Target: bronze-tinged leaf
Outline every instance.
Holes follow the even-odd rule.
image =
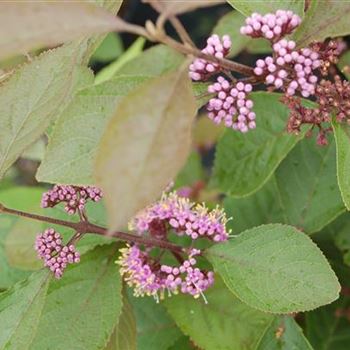
[[[15,2],[8,1],[0,3],[0,20],[1,24],[0,41],[0,59],[15,54],[23,54],[32,49],[48,46],[52,46],[84,36],[95,34],[108,32],[116,28],[116,21],[112,14],[102,8],[86,2],[34,1]]]
[[[189,153],[191,141],[191,128],[196,112],[196,104],[187,74],[187,66],[182,66],[178,71],[174,71],[152,80],[135,89],[120,102],[115,115],[110,121],[103,136],[97,153],[95,174],[96,182],[104,190],[110,230],[121,229],[134,214],[158,198],[162,191],[175,176],[182,167]]]

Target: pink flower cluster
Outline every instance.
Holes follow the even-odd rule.
[[[207,79],[211,75],[220,71],[220,65],[214,62],[209,62],[206,60],[201,58],[197,58],[192,63],[189,68],[189,75],[192,80],[198,81]],[[229,36],[225,34],[221,39],[218,35],[214,34],[207,39],[207,45],[202,51],[203,53],[214,56],[217,58],[223,58],[227,56],[230,50],[231,46],[231,40]]]
[[[52,189],[44,193],[42,196],[41,206],[44,208],[53,207],[62,202],[66,203],[65,204],[65,209],[68,214],[72,215],[78,210],[84,210],[86,202],[90,200],[97,202],[102,198],[102,191],[98,188],[91,186],[86,186],[78,187],[80,186],[62,185],[55,185]]]
[[[224,122],[225,126],[233,128],[233,129],[244,133],[256,127],[255,118],[256,117],[255,113],[251,110],[253,106],[253,101],[247,98],[247,93],[252,92],[252,85],[239,82],[235,85],[231,85],[228,80],[220,76],[218,77],[216,82],[208,87],[208,93],[216,93],[216,97],[210,99],[207,105],[208,117],[217,124]]]
[[[319,68],[321,64],[318,53],[308,48],[304,48],[299,50],[294,50],[296,46],[295,42],[282,39],[273,45],[273,57],[269,56],[265,58],[265,60],[260,59],[256,62],[256,66],[253,72],[258,76],[265,76],[265,84],[272,84],[277,88],[285,90],[288,96],[293,96],[298,89],[303,97],[308,97],[315,93],[316,85],[318,80],[317,76],[313,74],[313,70]]]
[[[301,18],[297,15],[290,11],[281,10],[277,10],[274,14],[270,13],[263,15],[258,13],[254,13],[246,19],[246,25],[241,27],[241,34],[256,38],[260,37],[265,38],[274,42],[286,35],[292,33],[293,30],[299,26],[301,22]]]
[[[60,234],[50,227],[36,237],[35,248],[40,259],[44,260],[44,265],[48,267],[54,274],[54,276],[58,279],[62,277],[64,271],[68,264],[78,263],[80,260],[80,254],[75,249],[74,245],[64,246],[62,244],[62,239]]]
[[[166,292],[169,294],[167,295],[178,294],[180,290],[183,294],[191,294],[194,298],[198,298],[201,294],[204,298],[203,292],[214,283],[214,276],[213,272],[203,272],[198,268],[194,267],[197,262],[194,256],[200,254],[200,250],[195,249],[191,249],[188,258],[178,267],[174,267],[166,265],[158,265],[153,263],[147,253],[143,251],[137,246],[133,245],[120,250],[121,254],[117,262],[121,267],[120,271],[129,286],[134,288],[134,296],[153,296],[156,300],[163,299]]]
[[[223,210],[216,208],[210,211],[203,205],[191,203],[188,198],[180,197],[174,192],[167,194],[163,194],[161,200],[147,208],[134,217],[129,224],[129,229],[137,231],[141,235],[150,229],[154,221],[161,221],[174,231],[178,236],[186,235],[194,239],[201,237],[209,239],[216,242],[224,241],[228,239],[229,233],[226,229],[227,218]]]
[[[157,301],[163,298],[166,291],[169,295],[179,293],[190,294],[197,299],[201,294],[205,298],[203,292],[214,283],[214,274],[210,271],[204,271],[195,266],[197,262],[196,256],[201,254],[200,249],[183,249],[183,253],[189,254],[185,260],[176,256],[180,262],[178,266],[163,265],[160,261],[160,257],[156,258],[150,254],[150,248],[141,249],[138,245],[129,245],[121,250],[121,254],[117,262],[121,267],[120,271],[129,285],[133,287],[135,296],[153,296]],[[160,201],[150,206],[137,215],[129,224],[129,229],[134,230],[141,235],[147,234],[166,241],[170,230],[179,236],[186,235],[194,240],[205,237],[215,242],[227,241],[229,233],[226,229],[225,225],[227,221],[225,213],[217,208],[210,211],[204,206],[192,203],[186,198],[178,196],[176,192],[164,193]]]

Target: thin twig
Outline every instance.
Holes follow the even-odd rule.
[[[110,233],[108,231],[105,227],[100,226],[93,224],[88,221],[72,222],[53,218],[8,208],[0,204],[0,212],[12,215],[24,217],[30,219],[48,223],[55,224],[62,226],[68,227],[73,229],[81,235],[88,233],[92,233],[102,235],[107,235],[127,242],[141,244],[146,246],[157,247],[175,252],[180,254],[184,252],[184,249],[180,246],[177,245],[170,242],[164,241],[150,237],[141,236],[118,231]]]
[[[185,28],[182,24],[180,20],[175,16],[171,16],[169,19],[170,22],[176,31],[180,38],[184,44],[187,44],[192,47],[196,47],[188,33]]]
[[[242,64],[223,58],[218,58],[212,55],[206,54],[197,48],[186,45],[179,42],[166,35],[165,33],[161,31],[159,32],[155,26],[149,21],[146,22],[146,28],[137,25],[129,24],[118,17],[119,25],[118,30],[120,31],[127,32],[143,36],[152,41],[157,41],[162,43],[186,55],[190,55],[210,61],[218,64],[222,67],[242,74],[248,76],[254,76],[254,72],[253,68],[246,65]]]

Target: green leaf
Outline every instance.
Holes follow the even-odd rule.
[[[163,45],[156,45],[145,51],[141,54],[131,60],[129,60],[117,71],[117,75],[136,75],[159,76],[170,71],[178,69],[184,60],[184,56],[176,51],[167,46]]]
[[[0,36],[0,59],[15,54],[23,54],[29,51],[29,50],[47,46],[52,47],[63,42],[69,41],[84,36],[111,31],[116,28],[116,21],[113,15],[103,9],[92,4],[80,2],[72,2],[68,3],[56,2],[26,2],[22,3],[10,2],[6,2],[1,5],[0,18],[3,28]]]
[[[180,331],[173,320],[168,315],[162,304],[157,304],[153,298],[147,297],[142,298],[130,296],[129,300],[133,307],[137,328],[137,350],[158,350],[168,349],[181,335]]]
[[[348,265],[347,267],[345,260],[347,256],[346,252],[349,246],[349,239],[348,237],[350,220],[350,214],[347,211],[320,231],[316,233],[312,236],[313,241],[319,246],[334,270],[343,288],[350,287],[350,270]]]
[[[271,93],[261,92],[252,94],[256,116],[257,128],[246,134],[231,130],[227,130],[219,141],[217,147],[214,169],[214,184],[224,191],[236,197],[243,197],[255,192],[265,184],[280,163],[304,135],[297,136],[286,133],[285,128],[289,113],[289,109],[279,101],[281,95]]]
[[[137,339],[136,322],[132,306],[128,300],[127,295],[123,295],[123,305],[122,312],[120,316],[117,324],[105,349],[106,350],[136,350],[137,346]]]
[[[208,94],[208,83],[197,82],[193,82],[195,83],[192,83],[193,92],[196,99],[197,104],[197,108],[199,109],[205,105],[210,99],[213,96],[210,94]]]
[[[89,253],[82,256],[80,263],[69,267],[61,280],[53,280],[49,287],[45,304],[36,335],[31,345],[31,349],[42,350],[47,349],[54,350],[58,349],[93,350],[103,348],[109,340],[122,309],[121,281],[119,273],[114,262],[118,248],[115,244],[111,246],[100,247]]]
[[[184,164],[190,151],[191,139],[191,128],[197,109],[187,71],[187,65],[178,70],[153,79],[137,88],[127,95],[119,104],[116,113],[109,122],[98,149],[96,165],[96,183],[103,188],[109,220],[109,229],[113,230],[124,227],[129,219],[139,210],[158,198],[165,187],[177,174]]]
[[[25,278],[30,274],[28,271],[24,271],[13,267],[9,265],[8,259],[5,253],[5,240],[7,236],[9,228],[12,224],[12,220],[8,217],[4,217],[1,214],[0,221],[0,291],[8,288],[17,282]]]
[[[2,127],[0,131],[0,178],[26,148],[32,144],[45,130],[64,105],[69,101],[77,83],[80,79],[81,74],[91,74],[87,68],[83,71],[80,63],[83,59],[88,46],[82,42],[69,44],[55,50],[48,51],[36,58],[29,64],[23,66],[8,79],[0,88],[0,111],[2,118]]]
[[[347,125],[334,122],[333,127],[336,143],[337,175],[338,183],[342,198],[347,209],[350,210],[350,147],[350,127]]]
[[[347,311],[350,306],[350,302],[349,297],[344,296],[339,300],[329,305],[320,308],[314,311],[306,313],[306,334],[311,343],[316,350],[345,350],[349,349],[350,340],[349,325],[349,321],[347,318]]]
[[[305,350],[313,350],[313,348],[305,337],[301,329],[292,317],[288,316],[282,316],[274,319],[270,326],[266,330],[263,336],[260,340],[255,350],[288,350],[292,349]]]
[[[336,252],[341,256],[340,262],[344,264],[341,266],[347,269],[350,265],[350,237],[349,233],[350,229],[350,213],[346,212],[341,215],[335,220],[324,228],[319,234],[316,234],[316,239],[319,239],[319,237],[323,237],[323,242],[326,237],[328,241],[324,243],[327,244],[327,248],[329,248],[333,245],[337,248]],[[341,276],[337,274],[340,279]]]
[[[121,39],[120,36],[115,34],[116,33],[109,33],[105,38],[100,45],[96,50],[92,56],[91,59],[92,62],[109,62],[119,57],[123,52],[123,44]]]
[[[262,224],[277,223],[288,223],[287,220],[284,208],[280,200],[275,175],[273,175],[269,181],[258,191],[250,196],[242,198],[236,198],[229,196],[225,198],[224,203],[225,211],[228,217],[234,218],[228,222],[228,226],[235,235],[245,230]]]
[[[227,0],[229,4],[244,15],[249,17],[253,12],[257,12],[263,14],[274,12],[280,9],[286,10],[290,10],[299,15],[303,18],[304,8],[304,0],[273,0],[257,1],[235,0]]]
[[[5,256],[10,266],[25,270],[35,270],[41,267],[42,263],[37,257],[34,247],[35,237],[45,226],[43,223],[19,217],[1,214],[0,220],[8,223],[2,226],[5,234],[4,241]],[[21,210],[39,214],[44,214],[40,207],[41,194],[44,192],[44,188],[24,187],[16,187],[11,189],[0,192],[0,200],[4,205]]]
[[[21,156],[21,158],[23,158],[35,161],[42,161],[45,151],[46,147],[46,143],[44,139],[45,138],[40,138],[30,146],[24,152]]]
[[[165,304],[168,311],[183,332],[187,335],[201,348],[205,350],[226,350],[233,349],[248,350],[253,349],[255,345],[263,333],[266,327],[272,320],[273,316],[256,310],[249,307],[240,301],[225,287],[220,279],[217,279],[214,286],[208,289],[205,293],[208,303],[206,305],[203,299],[195,299],[191,296],[181,294],[165,300]]]
[[[88,81],[93,79],[92,72],[85,67],[90,56],[101,40],[101,36],[97,35],[89,39],[83,39],[44,53],[19,69],[4,83],[0,87],[0,113],[2,117],[2,127],[0,131],[0,178],[22,153],[29,146],[44,132],[51,122],[66,106],[73,96],[75,91]],[[100,5],[104,5],[111,11],[117,10],[121,4],[121,0],[105,1],[96,1]]]
[[[253,39],[245,35],[240,35],[240,29],[245,23],[245,17],[240,12],[236,11],[231,11],[221,18],[211,33],[221,36],[228,35],[232,38],[232,45],[230,50],[229,57],[233,57],[235,56],[245,49],[249,51],[253,50],[256,53],[267,53],[271,51],[270,45],[268,41],[264,39]]]
[[[29,349],[29,346],[32,341],[34,336],[38,329],[40,318],[44,305],[49,279],[49,271],[41,271],[30,276],[28,279],[17,284],[12,288],[0,295],[0,321],[1,325],[0,340],[0,349]]]
[[[185,350],[193,350],[195,349],[191,342],[192,341],[188,338],[189,337],[183,336],[177,340],[168,350],[180,350],[178,349]]]
[[[118,71],[128,62],[132,60],[141,54],[146,41],[144,38],[140,37],[115,61],[111,63],[98,72],[95,78],[95,84],[98,84],[110,79],[117,74]],[[144,73],[147,74],[147,72]]]
[[[228,242],[211,247],[206,254],[208,258],[212,263],[216,271],[220,273],[229,289],[243,301],[252,307],[268,312],[277,313],[286,313],[310,310],[329,303],[338,298],[340,287],[337,278],[322,253],[309,237],[292,227],[278,224],[271,224],[258,227],[245,231]]]
[[[317,146],[314,138],[304,139],[304,140],[298,144],[283,162],[276,172],[276,179],[280,201],[287,217],[287,222],[299,228],[310,234],[319,230],[338,216],[345,210],[341,198],[338,188],[335,172],[335,148],[334,141],[330,138],[328,147],[321,147]]]
[[[121,98],[147,80],[147,77],[137,76],[131,76],[129,77],[121,77],[115,78],[95,86],[90,86],[80,91],[76,94],[71,102],[58,118],[53,131],[49,138],[49,142],[45,156],[37,172],[36,177],[40,182],[78,184],[94,184],[93,175],[92,176],[96,152],[105,128],[115,112],[119,110],[119,105]]]
[[[350,80],[350,51],[348,51],[341,55],[341,56],[339,60],[338,67],[348,80]]]
[[[197,182],[198,181],[203,179],[204,177],[204,171],[202,166],[201,159],[200,155],[196,152],[192,152],[188,158],[186,163],[179,174],[178,175],[175,182],[175,187],[190,186]]]
[[[298,46],[304,47],[314,41],[322,41],[329,37],[334,37],[346,35],[350,33],[349,23],[350,19],[350,3],[347,1],[321,0],[311,0],[311,3],[307,11],[303,21],[293,36],[293,40],[297,42]]]
[[[227,197],[224,203],[227,215],[234,218],[228,224],[235,234],[258,225],[270,223],[282,223],[294,225],[310,234],[318,231],[342,213],[344,209],[337,186],[337,181],[334,172],[334,142],[324,148],[317,146],[314,138],[303,140],[296,146],[282,163],[270,180],[257,192],[250,196],[242,198]]]

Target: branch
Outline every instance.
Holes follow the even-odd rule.
[[[151,21],[146,21],[146,28],[136,25],[130,24],[126,22],[120,18],[116,18],[118,19],[118,26],[117,30],[121,32],[127,32],[143,36],[152,41],[157,41],[169,46],[178,51],[186,55],[192,55],[196,57],[204,59],[208,61],[213,62],[218,64],[222,67],[242,74],[248,76],[254,76],[254,72],[253,68],[233,61],[222,58],[218,58],[214,56],[210,55],[204,53],[200,50],[187,44],[183,44],[177,41],[166,35],[166,33],[160,31],[158,27],[157,29]]]
[[[0,212],[12,215],[23,217],[30,219],[49,223],[67,227],[71,228],[78,232],[80,236],[87,233],[100,234],[98,235],[109,236],[128,242],[142,244],[147,246],[156,247],[169,250],[178,254],[185,252],[182,247],[177,245],[170,242],[164,241],[150,237],[136,235],[118,231],[110,233],[108,231],[105,227],[100,226],[93,224],[88,221],[73,222],[57,219],[35,214],[25,212],[13,209],[8,208],[0,204]]]

